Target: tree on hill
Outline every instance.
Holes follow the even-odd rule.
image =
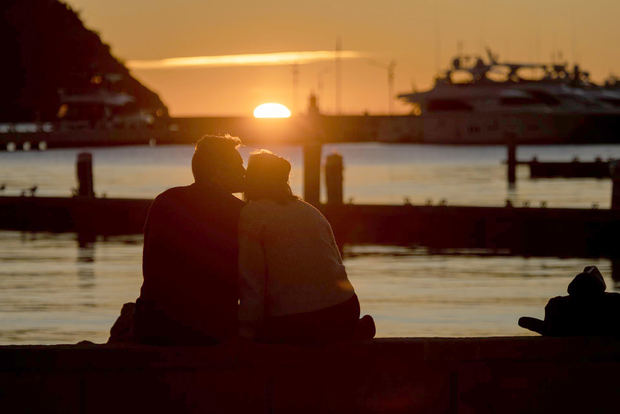
[[[133,77],[123,63],[111,54],[109,45],[103,43],[97,33],[85,28],[77,13],[66,4],[58,0],[1,0],[0,5],[0,52],[2,56],[0,67],[0,89],[3,93],[0,99],[0,120],[13,121],[54,120],[59,107],[61,90],[67,93],[87,92],[104,87],[114,91],[126,93],[134,97],[133,109],[144,109],[162,116],[167,116],[167,109],[159,97]]]

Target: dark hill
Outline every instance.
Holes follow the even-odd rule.
[[[134,108],[143,108],[161,115],[167,115],[167,109],[158,96],[132,77],[127,68],[111,54],[109,46],[102,42],[98,34],[85,28],[77,13],[60,0],[0,0],[0,83],[0,121],[54,120],[59,106],[59,91],[63,90],[69,93],[84,92],[103,87],[119,92],[125,92],[135,97]]]

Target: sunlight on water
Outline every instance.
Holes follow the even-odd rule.
[[[349,276],[361,301],[362,311],[376,317],[378,336],[465,336],[524,335],[529,334],[516,325],[519,316],[544,317],[543,308],[549,297],[564,294],[572,277],[586,265],[597,264],[605,276],[610,275],[610,263],[606,260],[456,256],[436,256],[402,248],[371,246],[358,246],[347,250],[345,260]],[[73,343],[83,340],[104,343],[123,303],[136,300],[141,283],[141,237],[135,236],[97,242],[87,247],[79,247],[75,237],[70,235],[30,234],[1,231],[0,236],[0,327],[0,344],[51,343]],[[614,286],[608,278],[608,286]]]
[[[453,205],[502,205],[510,198],[517,206],[527,201],[533,206],[545,201],[549,207],[591,207],[594,202],[601,208],[609,207],[611,188],[609,180],[581,179],[529,180],[527,166],[519,167],[517,189],[511,192],[506,186],[505,167],[500,163],[507,157],[503,147],[457,147],[410,145],[332,144],[324,146],[323,157],[335,151],[343,154],[345,166],[345,199],[360,203],[403,203],[406,197],[414,204],[424,204],[429,200],[436,205],[442,199]],[[93,153],[95,190],[100,195],[105,194],[109,197],[151,198],[167,188],[191,183],[192,178],[189,166],[193,150],[191,146],[98,148],[87,150]],[[79,149],[36,152],[0,152],[0,183],[6,183],[5,194],[17,195],[23,190],[38,184],[38,195],[68,196],[75,185],[75,160]],[[620,146],[616,145],[588,146],[519,147],[518,159],[529,159],[536,154],[540,160],[570,160],[577,156],[584,160],[592,160],[596,157],[620,157]],[[270,146],[269,149],[292,161],[291,185],[296,194],[302,194],[302,150],[296,146]],[[241,151],[245,161],[254,148],[243,147]]]

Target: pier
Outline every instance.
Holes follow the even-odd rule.
[[[408,115],[393,116],[379,115],[333,115],[311,114],[279,119],[260,119],[240,116],[218,117],[171,118],[167,124],[152,128],[135,128],[62,130],[58,124],[55,129],[44,130],[36,124],[31,132],[18,132],[13,128],[7,131],[0,131],[0,151],[43,150],[50,148],[63,148],[138,145],[190,145],[205,134],[229,134],[242,137],[244,143],[249,145],[270,144],[308,144],[338,142],[364,142],[371,141],[394,142],[422,142],[422,123],[419,117]]]
[[[397,205],[321,204],[320,207],[332,225],[338,242],[342,244],[384,244],[427,247],[435,252],[447,252],[460,249],[485,254],[574,257],[618,257],[617,236],[620,232],[620,210],[516,207],[494,207]],[[107,236],[141,233],[151,199],[86,198],[82,197],[25,197],[0,197],[0,228],[7,230],[63,232],[75,232],[85,237]]]
[[[545,178],[599,178],[597,179],[611,178],[611,168],[614,161],[610,160],[603,161],[600,157],[592,161],[580,161],[578,158],[568,162],[554,161],[540,161],[535,157],[528,161],[513,161],[514,165],[525,165],[529,167],[530,173],[530,178],[534,179]]]
[[[597,338],[504,337],[500,338],[410,338],[378,339],[363,343],[346,343],[322,347],[297,347],[240,343],[207,347],[167,347],[100,345],[0,346],[0,406],[12,413],[34,412],[91,413],[129,412],[189,412],[297,413],[352,412],[360,413],[567,412],[617,412],[617,391],[620,386],[620,343],[617,339]]]

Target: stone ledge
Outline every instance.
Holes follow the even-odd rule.
[[[498,337],[494,338],[408,338],[378,339],[364,343],[341,344],[323,347],[302,347],[244,344],[230,344],[211,347],[165,347],[100,345],[0,346],[0,407],[10,407],[12,412],[213,412],[491,412],[581,411],[616,412],[620,385],[620,340],[605,338]]]

